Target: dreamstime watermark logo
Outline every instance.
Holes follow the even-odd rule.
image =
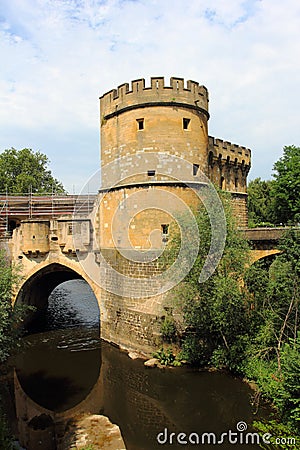
[[[269,433],[260,434],[257,432],[251,432],[247,431],[248,427],[247,423],[243,421],[239,421],[236,425],[236,430],[229,430],[220,434],[217,434],[213,432],[205,432],[201,434],[194,432],[188,434],[182,432],[178,433],[170,432],[166,428],[156,436],[156,441],[161,445],[200,445],[220,445],[224,444],[239,445],[255,444],[259,445],[263,444],[268,445],[277,445],[296,446],[296,438],[278,437],[274,437]]]
[[[191,196],[204,206],[209,216],[211,232],[210,247],[199,278],[200,283],[205,282],[214,272],[222,256],[226,238],[226,220],[221,200],[214,186],[201,170],[193,164],[174,155],[150,152],[138,152],[114,160],[101,169],[102,184],[94,210],[90,217],[92,228],[92,250],[86,254],[78,250],[77,257],[84,270],[93,281],[106,290],[116,295],[134,298],[157,296],[171,289],[184,279],[195,263],[202,238],[191,204]],[[180,246],[176,259],[171,266],[161,271],[142,270],[147,264],[153,267],[164,250],[163,240],[165,237],[158,223],[158,217],[168,217],[170,222],[175,221],[180,231]],[[147,245],[137,245],[140,230],[133,232],[135,220],[143,214],[147,223],[145,227],[148,232],[152,222],[157,224],[149,232]],[[119,270],[115,260],[108,248],[117,250],[119,265],[121,256],[131,270]],[[100,170],[83,187],[82,192],[87,192],[87,185],[91,186],[100,180]],[[82,234],[73,235],[75,249],[80,249],[82,245]],[[81,216],[81,205],[74,210],[73,220],[79,220]],[[132,237],[137,240],[133,244]],[[156,244],[160,240],[161,246]]]

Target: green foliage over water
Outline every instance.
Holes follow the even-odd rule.
[[[254,429],[260,432],[261,437],[264,433],[268,435],[270,444],[264,444],[261,439],[260,448],[267,450],[299,450],[300,446],[300,437],[295,435],[294,430],[288,426],[278,422],[274,420],[270,420],[269,422],[264,422],[254,421],[253,424]]]
[[[175,355],[173,352],[172,348],[168,347],[169,348],[162,348],[153,354],[153,357],[158,359],[161,365],[168,366],[177,366],[177,367],[181,366],[181,354]]]
[[[14,450],[15,448],[14,444],[13,443],[12,437],[9,431],[8,423],[5,415],[1,405],[1,396],[0,399],[0,449],[10,450]]]
[[[267,262],[249,263],[249,247],[236,228],[227,197],[223,201],[227,222],[227,237],[223,256],[213,275],[205,283],[199,284],[199,275],[207,254],[210,242],[210,224],[206,211],[201,209],[197,213],[197,219],[200,232],[200,246],[196,263],[190,272],[171,294],[168,307],[168,322],[163,324],[166,330],[176,325],[177,333],[172,328],[172,334],[178,336],[181,347],[181,357],[189,363],[204,367],[225,368],[245,376],[256,383],[261,392],[274,403],[279,413],[282,423],[300,435],[300,325],[299,289],[300,261],[300,234],[298,229],[289,229],[278,245],[282,253]],[[177,255],[180,244],[180,235],[175,235],[169,245],[169,255]]]
[[[18,348],[20,341],[21,329],[21,325],[27,310],[33,308],[20,305],[12,306],[13,289],[16,283],[18,282],[20,275],[17,268],[10,265],[10,264],[7,260],[4,252],[0,251],[0,364],[3,364],[11,354],[14,351]]]
[[[222,199],[227,219],[227,233],[225,249],[221,260],[213,275],[205,282],[199,285],[199,274],[205,262],[210,243],[210,219],[206,211],[202,209],[197,212],[196,216],[200,233],[200,243],[198,256],[192,269],[182,282],[172,292],[172,297],[170,301],[174,320],[176,324],[176,317],[183,317],[183,323],[177,323],[178,332],[181,336],[183,358],[194,364],[203,366],[214,365],[220,367],[228,367],[233,370],[237,370],[244,358],[245,334],[248,328],[249,316],[249,309],[248,300],[242,287],[242,280],[249,257],[249,246],[236,230],[230,211],[230,202],[226,196]],[[180,245],[180,235],[174,235],[169,247],[169,255],[178,253],[177,249]],[[190,238],[189,246],[196,246],[193,234]]]
[[[5,368],[5,363],[7,359],[18,347],[20,343],[21,328],[20,327],[25,314],[28,309],[21,306],[12,307],[12,298],[13,290],[20,276],[16,267],[11,266],[6,257],[4,252],[0,251],[0,370]],[[8,424],[5,414],[1,405],[2,402],[0,397],[0,449],[10,450],[15,448],[12,443],[12,439],[10,435]]]

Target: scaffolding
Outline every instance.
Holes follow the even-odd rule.
[[[97,194],[78,195],[60,194],[46,194],[40,195],[30,192],[27,194],[14,194],[0,193],[0,237],[9,236],[16,223],[26,219],[43,218],[47,218],[52,219],[61,216],[86,216],[92,212],[93,207]]]

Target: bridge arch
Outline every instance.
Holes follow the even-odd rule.
[[[251,260],[251,264],[263,259],[268,258],[274,257],[282,252],[281,250],[274,248],[272,249],[266,249],[268,250],[260,249],[255,249],[251,251],[251,256],[250,254]]]
[[[51,293],[57,286],[67,281],[79,279],[80,280],[84,280],[89,286],[94,294],[100,310],[99,294],[93,282],[86,277],[85,273],[78,268],[77,265],[69,264],[65,264],[65,262],[55,262],[48,264],[38,265],[38,268],[28,273],[19,287],[18,291],[15,296],[14,304],[35,306],[36,310],[34,316],[38,315],[42,311],[46,309],[48,305],[48,300]],[[33,318],[32,315],[28,317],[27,321],[29,321]]]

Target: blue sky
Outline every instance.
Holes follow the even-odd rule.
[[[0,82],[0,151],[11,147],[20,148],[29,147],[47,154],[51,162],[50,167],[54,175],[59,178],[70,192],[79,192],[88,179],[99,167],[99,96],[107,91],[133,79],[144,77],[148,85],[151,76],[177,76],[197,81],[208,88],[210,95],[210,109],[209,134],[252,148],[252,167],[249,178],[270,178],[274,162],[281,156],[283,145],[300,145],[300,57],[300,2],[296,0],[191,0],[186,2],[175,0],[0,0],[0,55],[1,59]]]

